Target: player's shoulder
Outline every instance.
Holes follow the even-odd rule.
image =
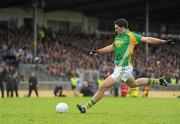
[[[140,35],[140,34],[134,31],[130,31],[127,33],[130,33],[134,35]]]
[[[140,33],[132,31],[131,33],[136,36],[142,36]]]
[[[143,36],[135,32],[131,31],[129,32],[130,34],[128,35],[132,38],[130,39],[134,39],[132,40],[136,42],[133,43],[137,44],[141,43],[141,40]]]

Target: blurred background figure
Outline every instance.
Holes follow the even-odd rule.
[[[102,84],[104,79],[103,76],[99,76],[101,77],[97,80],[98,86],[99,88]]]
[[[60,97],[64,97],[65,95],[63,93],[63,89],[61,85],[57,85],[57,87],[56,85],[53,91],[55,97],[58,97],[56,96]]]
[[[176,85],[178,82],[177,77],[176,79],[175,75],[174,73],[170,79],[170,81],[172,85]]]
[[[126,83],[122,83],[120,86],[120,89],[121,97],[126,97],[128,93],[128,85]]]
[[[37,97],[39,97],[38,94],[38,80],[35,74],[35,72],[33,72],[31,76],[29,78],[29,90],[28,97],[32,96],[31,95],[32,90],[34,90]]]
[[[139,87],[134,87],[136,88],[130,88],[130,96],[133,97],[138,97],[139,95]]]
[[[1,64],[0,66],[0,84],[1,96],[3,99],[4,95],[4,87],[5,75],[6,75],[5,72],[6,74],[5,70]]]
[[[115,84],[111,90],[112,90],[111,93],[112,91],[112,96],[116,96],[115,97],[119,96],[119,88],[120,84],[118,83],[116,84]]]
[[[94,94],[90,87],[91,86],[89,86],[87,81],[86,80],[83,84],[83,85],[80,91],[83,95],[84,96],[92,96]]]
[[[72,90],[74,90],[76,87],[78,83],[78,78],[76,74],[73,74],[71,78],[70,78]]]
[[[82,83],[81,79],[80,79],[78,74],[76,75],[77,79],[77,84],[75,90],[74,88],[74,92],[75,96],[81,96],[80,92],[83,84]]]
[[[143,92],[143,97],[148,97],[149,93],[149,89],[147,85],[145,87],[144,85]]]
[[[13,88],[15,89],[13,89],[15,92],[16,97],[19,97],[18,90],[18,86],[20,82],[21,81],[22,81],[20,73],[17,69],[14,75],[13,76],[14,80],[14,84]]]
[[[14,88],[15,80],[11,74],[9,74],[6,80],[6,86],[7,96],[8,98],[10,94],[10,97],[13,97],[13,92]]]

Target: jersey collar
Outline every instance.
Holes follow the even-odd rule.
[[[127,29],[126,28],[122,34],[118,34],[118,36],[121,36],[127,34],[127,32],[130,30]]]

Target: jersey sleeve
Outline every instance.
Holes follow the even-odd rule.
[[[137,44],[141,44],[143,42],[141,40],[143,36],[139,34],[135,33],[133,33],[135,37],[137,42],[139,43]]]
[[[115,41],[117,37],[117,35],[114,39],[113,44],[113,48],[115,48]]]

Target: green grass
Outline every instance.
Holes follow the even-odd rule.
[[[80,114],[77,110],[75,106],[78,103],[85,103],[91,98],[8,98],[0,99],[0,124],[178,124],[180,121],[180,99],[156,99],[150,98],[146,99],[140,98],[115,98],[109,97],[103,99],[92,108],[88,113],[84,114]],[[69,106],[69,113],[55,113],[55,105],[60,102],[66,102]]]

